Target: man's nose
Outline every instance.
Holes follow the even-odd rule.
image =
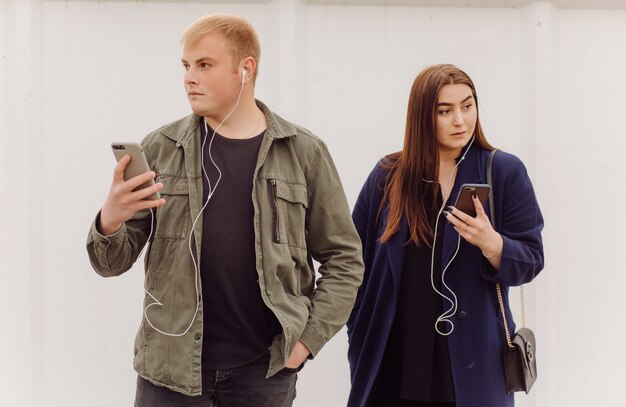
[[[194,70],[190,67],[185,73],[184,78],[184,83],[187,84],[196,84],[197,82]]]

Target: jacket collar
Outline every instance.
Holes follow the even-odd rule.
[[[199,130],[202,123],[202,117],[194,113],[187,116],[177,123],[165,127],[161,130],[161,134],[176,142],[177,147],[188,143]],[[280,139],[297,135],[297,129],[294,125],[275,114],[261,101],[256,100],[257,105],[265,115],[267,123],[267,135],[273,139]]]
[[[264,114],[266,118],[268,128],[267,130],[269,137],[276,139],[285,138],[297,135],[297,129],[295,125],[285,120],[281,117],[272,112],[265,104],[258,100],[256,100],[257,106],[261,109]]]

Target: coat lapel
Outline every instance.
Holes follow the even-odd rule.
[[[481,149],[476,146],[472,146],[459,166],[453,190],[448,201],[449,206],[455,203],[461,185],[468,183],[486,183],[486,178],[480,154]],[[405,245],[409,237],[408,224],[404,216],[399,229],[392,237],[386,245],[387,254],[389,262],[396,295],[401,281],[404,262]],[[445,222],[445,231],[442,252],[442,267],[448,264],[456,249],[458,234],[449,222]],[[386,224],[388,213],[386,209],[383,214],[383,224]]]
[[[405,218],[403,216],[399,230],[391,238],[386,245],[389,262],[394,285],[394,293],[398,293],[399,286],[401,281],[404,260],[405,244],[408,238],[408,224]],[[385,212],[385,219],[387,214]],[[385,220],[384,224],[386,224],[386,218]]]

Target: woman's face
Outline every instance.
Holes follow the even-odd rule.
[[[477,110],[475,101],[470,86],[463,84],[452,84],[450,85],[445,85],[441,88],[438,96],[437,105],[436,136],[440,152],[451,153],[460,153],[463,147],[467,144],[474,133],[477,117]]]

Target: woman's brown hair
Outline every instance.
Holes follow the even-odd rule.
[[[388,174],[385,182],[383,200],[379,214],[386,205],[388,209],[387,225],[380,239],[382,243],[386,242],[398,231],[403,217],[407,218],[409,230],[409,241],[413,241],[418,247],[424,244],[431,246],[433,231],[430,225],[426,208],[436,206],[439,183],[427,182],[423,180],[438,180],[439,166],[439,155],[436,134],[437,104],[439,92],[443,86],[451,84],[464,84],[470,87],[477,107],[478,101],[474,84],[467,74],[453,65],[444,64],[427,67],[419,73],[413,83],[408,104],[404,145],[401,151],[388,155],[382,164]],[[484,136],[478,114],[474,134],[474,143],[488,150],[493,149]]]

